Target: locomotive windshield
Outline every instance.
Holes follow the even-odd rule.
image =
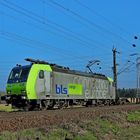
[[[8,83],[23,82],[27,81],[27,79],[31,66],[23,66],[19,67],[13,68],[10,74],[8,79]]]

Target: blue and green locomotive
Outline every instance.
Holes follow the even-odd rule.
[[[7,103],[12,104],[12,107],[33,109],[37,107],[41,109],[44,108],[63,107],[67,107],[73,105],[84,105],[89,106],[87,105],[111,104],[115,103],[116,96],[114,84],[112,79],[104,75],[98,74],[89,73],[71,70],[67,67],[63,67],[55,64],[50,64],[47,62],[38,60],[30,59],[28,57],[27,61],[31,62],[31,65],[22,66],[18,65],[11,70],[7,83],[6,88],[6,94],[7,92],[6,99]]]

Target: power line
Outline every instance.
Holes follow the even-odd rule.
[[[20,42],[23,41],[25,45],[32,48],[35,48],[35,46],[34,43],[32,47],[31,43],[32,43],[31,41],[29,45],[29,42],[25,40],[25,37],[23,40],[23,37],[21,41],[20,37],[21,39],[21,36],[18,35],[18,36],[12,33],[12,34],[8,32],[9,33],[3,33],[5,34],[1,33],[4,35],[9,38],[8,39],[8,41],[10,36],[10,40],[12,36],[12,40],[13,39],[19,42],[20,40]],[[83,56],[79,57],[77,56],[74,61],[72,58],[72,60],[70,60],[75,62],[73,63],[78,62],[79,65],[79,61],[82,61],[82,64],[84,59],[85,59]],[[76,62],[76,59],[80,59],[78,60]],[[60,59],[63,60],[64,63],[64,59]],[[39,46],[38,48],[40,48]],[[45,50],[44,48],[43,50]],[[7,35],[8,34],[10,35]],[[6,37],[6,39],[7,39],[7,38]],[[27,39],[28,38],[26,38],[26,39]],[[35,44],[36,44],[36,43],[35,42]],[[59,52],[58,51],[58,53],[59,53]],[[65,55],[64,54],[64,56],[65,56]],[[66,56],[67,56],[67,55],[66,54]],[[81,60],[81,58],[82,58],[82,59]],[[34,46],[34,47],[33,47],[33,46]]]
[[[6,1],[7,0],[5,0],[5,1]],[[32,14],[33,14],[33,13],[32,12]]]
[[[6,40],[10,40],[11,41],[11,40],[18,41],[15,38],[11,38],[10,39],[2,36],[2,38],[6,39]],[[57,61],[64,60],[64,57],[62,59],[59,59],[58,58],[53,60],[48,60],[48,61],[56,61],[57,60]],[[73,56],[70,55],[64,54],[63,55],[66,57],[67,56],[67,57],[73,58]],[[34,47],[28,44],[28,45],[27,44],[24,44],[24,45],[26,45],[26,47]],[[76,59],[80,59],[80,58],[74,58],[75,59],[75,62],[79,62]],[[53,52],[53,53],[58,53],[60,57],[60,53],[59,52]],[[41,50],[39,49],[39,50]],[[22,43],[23,44],[23,43]],[[82,57],[81,58],[82,58]],[[65,60],[66,60],[66,59]],[[72,59],[73,60],[73,59]],[[10,64],[10,63],[9,64]]]
[[[37,49],[38,48],[42,49],[43,53],[45,49],[46,50],[44,47],[47,47],[47,52],[49,48],[51,51],[52,49],[53,53],[58,53],[65,56],[68,56],[76,58],[78,56],[74,56],[71,52],[70,54],[72,55],[67,55],[66,50],[63,50],[59,48],[57,48],[51,45],[38,41],[23,37],[17,34],[12,33],[4,31],[4,32],[0,30],[0,34],[3,36],[5,36],[9,38],[11,38],[17,41],[21,41],[22,42],[26,45],[28,44],[28,47],[33,48],[35,48],[35,45]],[[29,46],[30,43],[31,46]]]
[[[90,45],[87,46],[90,48],[94,48],[86,41],[84,41],[79,38],[79,33],[76,37],[75,35],[76,33],[72,31],[65,27],[51,21],[45,18],[46,21],[52,24],[52,25],[47,24],[49,23],[43,22],[42,23],[48,26],[50,26],[54,25],[58,27],[59,27],[59,29],[53,26],[52,28],[56,28],[54,29],[57,30],[61,32],[62,33],[63,32],[65,34],[69,33],[68,32],[72,34],[74,38],[75,39],[80,40],[78,41],[83,42]],[[42,20],[44,18],[26,9],[21,7],[22,6],[17,6],[17,5],[6,0],[4,0],[13,5],[14,5],[14,6],[19,8],[26,12],[27,12],[36,17],[40,19],[41,22]],[[96,41],[92,39],[87,38],[88,37],[83,36],[83,38],[86,38],[86,39],[91,41],[94,42],[95,42],[100,45],[105,46],[104,44]],[[105,49],[103,47],[100,48]]]
[[[61,28],[65,30],[71,32],[69,33],[73,33],[74,36],[75,34],[75,33],[64,27],[60,25],[55,23],[48,20],[46,21]],[[89,43],[84,41],[83,43],[87,43],[85,47],[87,46],[88,48],[94,48],[92,47],[91,47]],[[31,14],[35,16],[40,17],[40,19],[44,18],[40,16],[35,14],[36,13],[31,12]],[[98,42],[96,40],[96,43],[100,44],[99,43],[102,45],[102,43]],[[22,8],[24,11],[25,9],[24,8],[17,6],[19,7],[17,8]],[[80,38],[76,38],[80,41],[81,41],[83,41],[78,39]],[[16,6],[18,5],[16,5],[12,3],[12,4]],[[29,9],[28,12],[30,12]],[[60,31],[60,30],[56,29],[59,31]],[[84,36],[83,36],[84,38],[86,37]],[[48,26],[50,26],[49,24]],[[88,39],[87,37],[86,39]],[[90,41],[92,41],[91,39]],[[93,41],[95,42],[95,40]],[[81,43],[83,42],[79,42]],[[99,47],[101,46],[97,46]],[[102,49],[104,49],[103,47]],[[5,0],[5,1],[6,1],[7,0]],[[53,26],[53,28],[54,28],[54,27]],[[62,32],[63,31],[61,31],[61,32]],[[78,34],[78,36],[79,36],[79,35]],[[74,38],[75,40],[75,37]],[[82,44],[82,45],[83,45],[84,44]],[[88,43],[88,46],[87,45]],[[105,48],[105,50],[106,50],[106,49]]]
[[[27,46],[28,41],[27,38],[24,38],[16,34],[10,33],[9,32],[6,32],[6,31],[3,33],[3,32],[0,32],[0,33],[2,33],[2,35],[4,35],[5,36],[8,37],[8,40],[10,38],[11,39],[12,36],[12,39],[16,40],[16,41],[23,41],[26,45]],[[73,60],[75,64],[75,62],[78,62],[78,65],[79,65],[79,61],[82,61],[83,64],[83,59],[85,59],[83,57],[78,57],[76,59],[79,59],[79,61]],[[32,44],[32,42],[31,41],[33,41],[33,40],[30,40],[30,44]],[[36,44],[36,42],[34,42]],[[30,47],[32,47],[32,45]],[[82,60],[81,59],[82,58]],[[7,38],[6,39],[7,39]],[[34,44],[33,44],[34,45]],[[29,45],[28,45],[29,46]]]
[[[11,40],[11,36],[12,38],[12,40],[17,41],[18,41],[18,44],[20,40],[20,42],[23,41],[24,42],[24,46],[25,45],[28,47],[34,48],[35,46],[34,47],[30,44],[25,43],[25,41],[19,39],[19,35],[17,40],[17,38],[15,38],[16,35],[12,33],[12,37],[11,35],[9,36],[10,35],[7,36],[6,34],[2,34],[6,36],[6,39],[10,40]],[[82,57],[78,57],[73,60],[74,59],[70,60],[75,62],[72,63],[78,63],[78,65],[80,60],[83,64],[83,61],[85,58],[81,56]],[[64,59],[60,59],[63,60],[64,63]],[[49,60],[47,61],[51,61],[53,60]],[[70,56],[73,57],[75,56]],[[2,35],[2,37],[3,37],[3,36]],[[10,39],[9,38],[10,36]],[[45,50],[45,49],[44,48],[44,50]],[[65,55],[64,54],[64,56],[65,56]],[[67,55],[66,54],[66,56],[67,56]],[[58,60],[58,59],[57,58],[57,60]],[[77,60],[76,61],[76,59],[77,59]],[[66,62],[67,62],[67,61],[66,60]]]
[[[14,16],[8,15],[0,11],[0,14],[2,14],[11,18],[21,21],[26,24],[33,26],[31,27],[36,27],[41,30],[50,32],[51,33],[54,35],[56,35],[56,33],[51,31],[51,32],[45,28],[39,26],[28,22],[26,20],[20,19]],[[69,39],[69,37],[65,38],[67,37],[63,35],[60,35],[64,38]],[[59,36],[60,34],[62,32],[59,32]],[[75,38],[74,37],[74,39],[75,39]],[[83,44],[82,43],[82,45],[83,45]]]
[[[122,37],[117,34],[112,32],[113,31],[108,31],[110,30],[106,29],[103,27],[97,24],[85,17],[80,15],[81,14],[79,14],[68,8],[67,8],[60,4],[52,0],[49,0],[51,3],[59,7],[72,14],[77,17],[83,21],[87,22],[88,23],[92,26],[97,28],[102,31],[106,31],[105,32],[114,36],[118,38],[119,38],[127,43],[133,45],[131,43]]]
[[[75,2],[89,11],[94,14],[100,17],[105,21],[111,25],[118,28],[120,30],[132,36],[135,36],[133,35],[121,27],[115,23],[114,23],[107,18],[96,11],[92,9],[88,6],[84,4],[80,1],[78,0],[74,0]]]
[[[4,3],[2,3],[0,2],[3,6],[7,6],[6,7],[11,9],[21,14],[23,14],[23,15],[28,17],[44,25],[51,26],[53,25],[47,24],[49,23],[44,22],[43,17],[40,16],[28,10],[25,10],[27,9],[20,7],[22,6],[16,6],[18,5],[14,4],[13,3],[6,0],[3,0],[9,4],[9,3],[18,8],[22,9],[23,11],[16,9]],[[81,45],[81,43],[85,45],[85,47],[92,48],[93,48],[91,44],[89,44],[89,42],[82,40],[79,38],[79,35],[76,36],[75,34],[76,33],[60,25],[50,21],[51,20],[48,20],[46,21],[54,25],[59,27],[59,29],[53,26],[53,27],[51,28],[56,28],[54,29],[62,33],[63,32],[64,34],[68,34],[68,32],[71,33],[72,37],[76,40],[77,38],[78,42],[79,40]],[[83,37],[95,43],[95,41],[98,45],[99,43],[100,42],[98,42],[94,40],[88,39],[87,37]],[[98,46],[99,47],[103,49],[105,48]],[[103,43],[102,43],[99,44],[102,45],[103,47]],[[27,12],[30,14],[25,13]]]
[[[17,41],[17,42],[21,42],[28,47],[33,48],[35,48],[35,45],[37,49],[38,47],[40,51],[41,48],[44,53],[44,50],[46,50],[44,47],[47,47],[47,52],[48,51],[50,50],[54,52],[52,53],[58,53],[60,55],[61,53],[61,55],[74,58],[75,60],[77,59],[78,61],[78,58],[81,62],[81,57],[83,62],[83,59],[86,59],[82,56],[80,56],[80,57],[76,55],[76,56],[71,53],[68,55],[68,53],[66,53],[67,51],[60,49],[45,43],[43,43],[39,41],[33,40],[26,37],[26,38],[21,36],[17,34],[4,31],[4,32],[0,30],[0,32],[1,36],[5,38],[5,39],[12,40],[10,39]],[[64,60],[63,58],[62,60]]]
[[[127,51],[129,49],[131,51],[130,49],[132,49],[132,47],[130,48],[126,46],[123,47],[127,47]],[[132,44],[126,40],[122,40],[125,42],[127,41],[127,43],[128,43],[132,45]],[[120,35],[119,39],[121,37]],[[47,5],[49,4],[48,2]],[[58,7],[59,7],[59,6],[58,5]],[[57,7],[56,6],[56,8],[57,8]],[[61,7],[60,6],[60,8],[61,8]],[[64,10],[64,9],[63,8],[63,10]],[[64,12],[63,13],[64,15]],[[77,17],[77,19],[78,19],[78,18]],[[82,22],[81,21],[81,23],[82,23]],[[87,27],[88,27],[88,26],[87,25]],[[103,34],[102,35],[103,37]],[[118,36],[119,36],[119,35],[118,34]],[[111,50],[111,49],[110,48],[110,50]]]

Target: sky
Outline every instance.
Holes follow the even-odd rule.
[[[100,60],[100,66],[94,64],[91,68],[94,73],[101,73],[107,76],[113,77],[112,67],[113,63],[112,51],[113,47],[120,53],[116,53],[117,65],[118,79],[118,88],[136,88],[136,58],[139,57],[140,47],[140,8],[139,10],[140,0],[29,0],[0,0],[0,65],[0,90],[5,91],[5,87],[10,71],[17,64],[25,65],[30,64],[23,59],[30,58],[44,60],[51,63],[55,63],[60,65],[69,67],[70,69],[84,71],[88,71],[85,66],[92,60]],[[132,43],[137,46],[133,48]],[[135,53],[137,53],[137,55],[130,56]],[[133,38],[137,35],[137,39]]]

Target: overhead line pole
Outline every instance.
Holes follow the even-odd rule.
[[[118,99],[117,86],[117,72],[116,59],[116,52],[119,53],[115,50],[117,49],[115,48],[112,49],[113,55],[113,76],[115,89],[116,95],[116,101]]]

